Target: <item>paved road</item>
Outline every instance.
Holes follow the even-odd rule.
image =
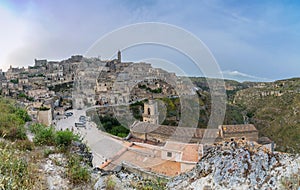
[[[93,159],[93,165],[96,166],[100,166],[102,163],[111,158],[119,151],[124,147],[123,142],[119,140],[110,137],[110,136],[103,132],[97,129],[96,124],[88,121],[86,124],[86,128],[82,128],[80,127],[76,128],[75,126],[75,122],[79,122],[79,118],[81,115],[85,116],[85,111],[83,110],[71,110],[69,111],[73,112],[73,116],[57,121],[56,128],[58,130],[66,130],[67,128],[84,137],[83,141],[87,143],[93,153],[94,158]]]
[[[115,155],[125,147],[124,143],[120,140],[113,138],[100,130],[98,130],[96,124],[93,122],[87,121],[86,128],[80,127],[76,128],[75,123],[79,122],[79,116],[86,116],[86,111],[92,109],[103,107],[109,107],[129,105],[145,99],[145,98],[131,102],[131,103],[111,105],[94,106],[81,110],[70,110],[67,112],[72,112],[73,116],[63,119],[56,121],[56,130],[65,130],[67,129],[75,131],[73,132],[83,137],[84,142],[90,147],[93,154],[93,166],[100,166],[104,162],[115,156]]]

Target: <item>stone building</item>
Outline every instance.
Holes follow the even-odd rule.
[[[47,126],[50,126],[52,123],[52,111],[50,108],[47,110],[38,110],[37,113],[37,120],[38,122],[43,124]]]
[[[146,122],[142,122],[136,121],[130,128],[130,133],[133,138],[141,139],[142,140],[146,142],[146,141],[150,141],[156,143],[165,143],[166,141],[170,141],[190,143],[201,143],[202,139],[206,137],[206,140],[214,140],[218,141],[220,140],[219,135],[219,131],[216,129],[212,129],[208,130],[199,128],[184,127],[180,127],[163,125],[159,125],[151,123]]]
[[[157,102],[152,100],[149,100],[149,102],[144,104],[144,111],[143,118],[143,122],[146,122],[154,124],[159,124],[159,116]]]
[[[220,137],[225,140],[229,141],[240,140],[246,140],[246,139],[250,141],[258,141],[258,131],[254,125],[252,124],[244,124],[240,125],[220,125],[219,127]]]
[[[156,143],[164,143],[170,140],[170,141],[190,143],[201,143],[205,142],[210,143],[222,141],[246,140],[251,141],[258,141],[258,131],[253,124],[233,125],[220,125],[218,129],[206,129],[186,127],[181,127],[161,125],[158,124],[158,117],[157,104],[154,100],[150,100],[149,103],[144,104],[143,122],[137,121],[131,125],[130,130],[130,135],[134,138],[139,139],[145,142],[150,141]]]

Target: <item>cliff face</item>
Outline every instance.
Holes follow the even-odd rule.
[[[294,155],[278,153],[272,153],[257,145],[244,143],[244,144],[231,143],[227,145],[223,144],[220,144],[215,147],[208,149],[207,155],[201,159],[193,170],[189,172],[176,177],[170,181],[167,185],[169,189],[240,189],[298,189],[300,186],[300,159],[299,155]]]

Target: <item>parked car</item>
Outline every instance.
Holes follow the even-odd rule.
[[[86,125],[83,123],[75,123],[75,126],[76,128],[81,127],[86,128]]]
[[[79,118],[79,122],[80,122],[85,124],[86,122],[86,117],[84,116],[80,116]]]
[[[67,112],[66,111],[65,116],[69,117],[73,115],[73,113],[71,112]]]

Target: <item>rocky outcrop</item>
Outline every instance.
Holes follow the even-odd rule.
[[[93,166],[92,162],[93,158],[92,152],[88,149],[87,145],[81,142],[75,141],[74,143],[73,141],[70,152],[74,154],[76,154],[82,157],[83,161],[85,164],[91,166],[89,167],[93,167]]]
[[[192,171],[173,178],[167,185],[169,189],[240,189],[284,189],[284,188],[297,190],[300,186],[300,178],[294,179],[294,177],[300,175],[300,159],[299,155],[294,155],[279,153],[272,153],[263,148],[253,144],[245,143],[240,144],[235,142],[228,144],[219,144],[208,149],[207,155],[203,157]],[[294,182],[289,182],[289,180],[294,180]]]

